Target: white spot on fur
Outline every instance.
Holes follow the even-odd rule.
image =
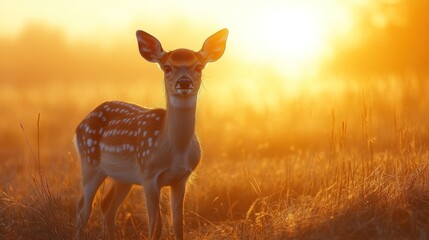
[[[92,145],[92,139],[90,138],[88,138],[87,143],[88,147],[91,147]]]

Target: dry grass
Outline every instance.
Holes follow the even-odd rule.
[[[217,159],[219,162],[204,163],[188,190],[186,206],[186,232],[189,239],[362,239],[425,239],[428,233],[429,197],[428,165],[424,163],[428,157],[428,152],[417,154],[414,167],[407,165],[393,154],[387,152],[374,156],[371,164],[365,164],[370,159],[362,159],[356,156],[333,160],[320,155],[306,154],[278,159],[272,158],[259,159],[250,157],[236,161]],[[75,202],[80,191],[78,169],[71,158],[62,162],[57,162],[34,175],[31,183],[27,182],[20,185],[18,189],[4,189],[1,198],[1,234],[4,239],[70,239],[74,231],[74,220]],[[123,239],[137,239],[147,236],[146,213],[142,191],[136,187],[121,208],[117,217],[118,234]],[[98,200],[87,231],[87,239],[98,239],[103,237]],[[173,238],[171,232],[168,205],[168,192],[164,191],[163,206],[165,227],[163,236],[169,239]],[[65,163],[71,166],[68,170],[57,170]],[[16,175],[25,175],[25,170],[13,172]],[[50,173],[46,176],[45,171]]]
[[[329,98],[305,96],[299,99],[283,100],[275,107],[253,109],[244,105],[237,113],[225,107],[223,115],[218,115],[220,111],[210,103],[210,96],[203,96],[198,127],[204,150],[204,158],[188,188],[185,213],[185,233],[188,239],[427,239],[429,234],[429,174],[425,106],[429,104],[428,97],[419,94],[428,89],[427,84],[417,89],[398,84],[400,94],[382,95],[386,88],[374,85],[358,91],[350,90]],[[2,125],[4,136],[1,140],[6,149],[1,150],[0,175],[0,239],[72,239],[75,229],[75,204],[81,192],[79,166],[70,144],[73,128],[82,116],[106,96],[73,100],[74,92],[70,91],[63,94],[61,103],[41,100],[35,104],[30,101],[17,107],[21,109],[29,109],[36,104],[42,111],[40,125],[31,112],[7,108],[10,112],[17,111],[24,120],[18,121],[13,131]],[[116,235],[122,239],[138,239],[147,237],[147,221],[143,192],[136,186],[119,210],[116,220]],[[102,226],[98,195],[86,234],[86,239],[103,239]],[[164,216],[163,238],[172,239],[168,195],[168,191],[163,191],[162,209]],[[99,191],[100,196],[110,185],[107,181]],[[20,95],[16,95],[17,100],[26,101]],[[19,127],[19,121],[24,126],[24,132]]]

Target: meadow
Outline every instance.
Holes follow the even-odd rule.
[[[239,93],[241,85],[219,88],[212,82],[217,70],[214,64],[206,84],[201,91],[198,107],[197,132],[203,148],[203,159],[187,188],[185,214],[185,236],[189,239],[427,239],[429,234],[429,204],[428,127],[427,108],[429,102],[427,77],[413,75],[358,77],[346,79],[331,78],[319,79],[327,87],[309,91],[312,82],[307,83],[308,88],[292,95],[276,94],[282,88],[262,87],[253,92],[251,97],[242,97]],[[85,115],[102,101],[114,99],[128,101],[149,106],[162,106],[163,91],[161,82],[150,83],[145,79],[131,80],[124,84],[113,81],[85,79],[75,82],[25,82],[21,84],[3,84],[1,91],[2,100],[0,166],[0,239],[72,239],[75,231],[75,204],[81,193],[80,164],[71,142],[74,128]],[[147,239],[147,220],[143,190],[135,186],[119,210],[116,220],[116,236],[122,239]],[[108,180],[99,191],[85,237],[89,239],[103,239],[100,200],[109,185]],[[168,188],[162,193],[163,239],[172,239]],[[219,93],[230,98],[219,98]]]

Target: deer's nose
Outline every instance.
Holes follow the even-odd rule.
[[[192,80],[189,78],[184,77],[177,80],[177,81],[175,85],[176,91],[180,94],[184,96],[191,94],[194,88]]]
[[[181,78],[176,82],[175,87],[177,90],[182,89],[186,90],[191,89],[193,89],[193,83],[191,79],[187,78]]]

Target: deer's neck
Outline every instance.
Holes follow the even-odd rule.
[[[196,102],[197,96],[190,96],[185,98],[176,96],[167,96],[167,103],[166,122],[164,134],[166,138],[165,140],[168,141],[170,146],[177,150],[183,150],[187,148],[191,142],[194,136],[195,132],[196,106]]]

